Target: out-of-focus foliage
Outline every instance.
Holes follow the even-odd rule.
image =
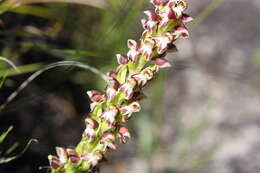
[[[2,150],[0,150],[0,164],[3,164],[14,160],[18,158],[24,154],[29,147],[31,143],[32,142],[37,140],[30,140],[25,147],[20,153],[15,155],[16,156],[11,156],[9,155],[13,155],[14,150],[19,146],[19,143],[17,142],[13,143],[9,148],[4,151]],[[9,133],[13,130],[13,126],[10,126],[7,131],[3,132],[0,136],[0,146],[2,145],[4,141],[8,136]]]

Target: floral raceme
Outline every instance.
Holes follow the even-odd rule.
[[[153,79],[160,68],[170,67],[169,62],[164,58],[167,52],[177,51],[174,42],[179,38],[183,38],[188,37],[189,33],[185,24],[193,19],[183,12],[187,9],[187,3],[183,0],[153,0],[149,1],[155,6],[155,11],[145,11],[144,13],[148,18],[141,20],[144,31],[139,42],[129,39],[127,44],[129,49],[126,55],[121,54],[117,54],[116,57],[119,64],[115,72],[108,72],[107,74],[109,81],[104,93],[94,90],[86,92],[91,100],[91,111],[85,120],[86,128],[79,143],[75,149],[67,149],[60,147],[56,147],[57,156],[49,155],[50,168],[53,173],[81,173],[94,170],[100,161],[104,160],[105,153],[109,149],[117,149],[117,139],[122,143],[126,143],[127,139],[131,137],[129,130],[124,125],[132,116],[132,114],[141,110],[141,106],[139,102],[144,97],[143,90],[148,83]]]

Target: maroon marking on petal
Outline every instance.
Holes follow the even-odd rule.
[[[168,18],[171,19],[172,19],[176,20],[177,18],[175,13],[171,8],[168,13]]]
[[[127,56],[121,55],[122,54],[118,54],[116,55],[118,63],[118,64],[123,65],[127,64],[128,62],[128,60]]]
[[[148,18],[149,20],[156,21],[160,18],[159,17],[155,12],[151,11],[147,11],[149,10],[143,12],[148,16]]]
[[[110,78],[115,79],[116,77],[116,72],[108,72],[106,75]]]
[[[76,163],[79,162],[80,159],[78,155],[75,151],[71,149],[67,149],[68,156],[70,160],[72,163]]]
[[[128,42],[128,48],[132,49],[136,49],[137,47],[137,42],[135,40],[129,39]]]

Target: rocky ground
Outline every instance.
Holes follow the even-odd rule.
[[[173,68],[168,74],[167,84],[164,89],[163,110],[165,120],[161,128],[160,143],[157,148],[158,152],[154,152],[152,156],[148,159],[142,156],[129,156],[127,160],[126,168],[117,172],[125,172],[129,173],[140,172],[185,172],[216,173],[257,173],[260,169],[260,78],[259,54],[260,48],[260,27],[259,23],[260,9],[260,0],[254,0],[248,1],[242,0],[225,0],[218,9],[208,16],[208,18],[199,25],[192,29],[190,39],[186,40],[182,40],[178,42],[179,53],[167,56],[172,60]],[[196,137],[190,139],[187,150],[183,150],[182,147],[178,147],[180,139],[177,136],[178,132],[184,129],[193,129],[202,121],[205,126]],[[190,13],[195,16],[209,4],[211,0],[190,1]],[[184,155],[182,151],[188,151]],[[124,149],[130,149],[125,146]],[[156,108],[149,108],[153,110]]]

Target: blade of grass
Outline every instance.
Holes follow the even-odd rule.
[[[207,8],[200,13],[189,25],[190,28],[193,28],[199,25],[212,13],[226,0],[213,0],[209,6],[207,6]]]
[[[2,77],[0,77],[1,78],[0,85],[0,89],[1,89],[3,85],[8,73],[6,72],[5,71]]]
[[[0,144],[4,141],[8,134],[13,130],[13,126],[10,126],[7,131],[4,132],[0,137]]]
[[[105,74],[104,74],[97,69],[89,65],[74,61],[61,61],[59,62],[50,64],[44,68],[34,73],[26,80],[20,85],[16,91],[14,91],[0,107],[0,111],[2,111],[6,106],[9,103],[24,89],[27,85],[44,72],[53,68],[61,66],[74,66],[82,68],[90,71],[96,74],[101,77],[101,78],[107,82],[108,82],[108,80]]]
[[[24,5],[22,6],[21,6],[17,8],[13,8],[9,9],[9,11],[21,14],[23,14],[35,16],[43,18],[51,19],[54,15],[54,13],[49,10],[45,7],[40,6]]]
[[[4,57],[0,56],[0,60],[1,60],[7,63],[17,72],[19,72],[19,71],[14,63],[8,59]]]
[[[28,149],[31,143],[34,142],[39,142],[35,139],[31,139],[27,144],[23,150],[18,154],[14,156],[10,157],[2,158],[0,158],[0,164],[6,163],[16,159],[23,155]]]
[[[17,75],[23,74],[26,73],[33,72],[41,68],[42,68],[43,64],[38,63],[32,64],[21,66],[16,67],[19,69],[19,72],[14,70],[15,69],[0,70],[0,77],[3,77],[5,72],[6,73],[7,73],[6,77]]]
[[[51,3],[49,2],[56,3],[71,3],[83,5],[86,5],[98,8],[104,8],[108,5],[107,4],[104,0],[13,0],[13,4],[14,2],[15,6],[18,6],[27,4],[40,3]]]
[[[6,150],[4,154],[6,155],[9,154],[15,150],[19,145],[19,144],[20,143],[16,142],[12,144],[11,147],[9,147],[7,151]]]

